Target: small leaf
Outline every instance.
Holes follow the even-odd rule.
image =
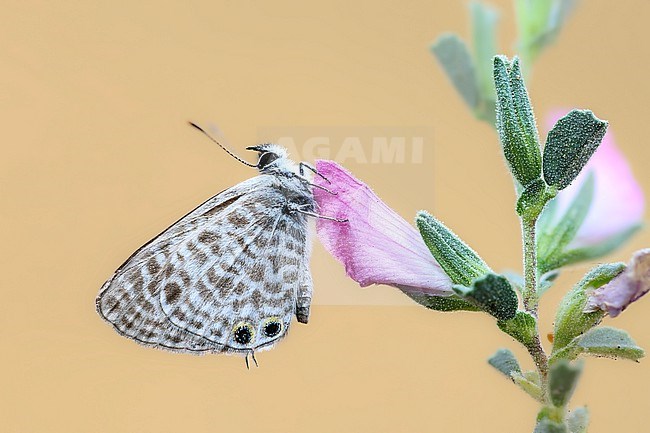
[[[454,86],[463,99],[472,110],[476,110],[479,104],[480,94],[477,82],[475,67],[471,56],[464,42],[456,34],[443,34],[431,45],[431,50],[439,62]]]
[[[527,62],[532,63],[537,57],[549,44],[553,42],[564,25],[570,14],[574,8],[576,0],[516,0],[516,7],[520,44],[519,49],[523,57]]]
[[[543,211],[540,215],[537,222],[537,230],[539,234],[538,238],[543,235],[544,232],[552,230],[550,229],[556,222],[555,218],[558,211],[558,199],[553,199],[548,202],[545,207]]]
[[[557,122],[548,134],[543,156],[543,168],[544,178],[549,185],[554,186],[561,190],[567,187],[577,176],[601,143],[607,129],[608,123],[597,118],[588,110],[573,110]]]
[[[542,165],[538,133],[533,112],[520,69],[519,60],[515,57],[511,63],[505,56],[495,56],[494,61],[494,77],[497,96],[497,127],[506,160],[514,177],[522,186],[526,186],[533,181],[541,177]]]
[[[404,291],[409,297],[419,304],[436,311],[446,312],[459,311],[481,311],[481,309],[475,305],[455,295],[446,297],[428,295],[421,293],[415,293]]]
[[[584,334],[578,344],[583,353],[597,356],[601,356],[615,358],[623,358],[637,361],[645,355],[644,350],[638,346],[626,332],[622,330],[610,327],[598,327]]]
[[[570,433],[587,433],[587,430],[589,422],[589,413],[586,407],[580,407],[573,410],[568,414],[567,421]]]
[[[552,286],[559,275],[558,270],[553,272],[548,272],[542,275],[539,283],[537,292],[539,297],[542,295]]]
[[[533,433],[568,433],[566,426],[562,423],[557,423],[546,418],[538,421]]]
[[[433,216],[424,211],[419,211],[416,217],[416,224],[425,243],[436,260],[454,283],[469,287],[473,280],[491,272],[490,269],[481,257],[440,221]]]
[[[555,196],[556,192],[555,190],[548,190],[545,182],[541,179],[536,179],[527,185],[519,197],[516,207],[516,210],[519,215],[526,220],[531,221],[536,220],[547,202]]]
[[[511,336],[526,347],[530,347],[532,345],[537,334],[537,321],[534,316],[524,311],[517,311],[515,317],[509,320],[501,320],[497,322],[498,327],[504,332]]]
[[[538,267],[541,273],[547,272],[558,268],[553,266],[563,254],[566,247],[574,238],[587,215],[592,203],[594,190],[595,181],[593,173],[590,172],[566,211],[557,224],[545,219],[538,242]]]
[[[492,59],[496,53],[496,33],[495,29],[498,18],[498,13],[495,9],[484,3],[477,1],[470,2],[470,11],[472,22],[472,31],[474,54],[474,58],[476,62],[479,87],[482,99],[492,102],[492,107],[494,110],[495,90],[492,71]]]
[[[609,282],[626,268],[624,263],[616,263],[599,265],[587,273],[579,283],[564,296],[557,311],[555,320],[554,335],[553,356],[560,358],[573,359],[578,354],[570,351],[560,353],[564,348],[573,342],[575,338],[579,336],[599,323],[604,315],[602,311],[583,313],[589,292]]]
[[[488,359],[488,363],[507,377],[512,380],[512,373],[515,372],[521,373],[521,369],[517,360],[514,355],[510,350],[506,349],[500,349],[493,355]]]
[[[603,257],[614,251],[629,240],[643,225],[637,224],[624,229],[617,233],[596,244],[590,245],[587,247],[576,248],[551,257],[544,264],[544,269],[555,269],[581,262],[589,261]]]
[[[470,301],[474,303],[499,320],[509,320],[515,317],[518,305],[518,299],[516,294],[506,277],[490,273],[473,281],[471,288],[458,285],[453,286],[454,291]]]
[[[565,360],[562,360],[552,365],[549,374],[549,393],[551,400],[556,407],[562,407],[566,406],[574,391],[581,373],[583,367],[581,362],[572,364]]]
[[[543,393],[539,384],[528,375],[527,372],[524,374],[516,372],[513,372],[511,376],[515,384],[519,386],[522,390],[528,394],[534,399],[540,402],[543,402]]]

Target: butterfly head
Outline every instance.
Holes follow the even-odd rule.
[[[258,152],[258,161],[255,167],[261,172],[265,172],[290,168],[286,166],[293,164],[288,158],[288,153],[286,149],[276,144],[267,143],[259,145],[247,147],[247,150]]]

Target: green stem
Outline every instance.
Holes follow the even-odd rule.
[[[537,317],[538,298],[537,291],[537,264],[536,241],[536,220],[530,221],[522,218],[522,231],[524,254],[524,279],[525,283],[523,293],[523,301],[525,310]]]
[[[538,277],[536,243],[536,218],[532,219],[522,218],[522,229],[524,261],[524,279],[525,283],[522,295],[525,310],[537,319],[538,313],[538,302],[537,283]],[[546,400],[547,394],[548,364],[548,358],[543,348],[539,334],[539,330],[536,324],[535,335],[531,342],[526,346],[537,368],[539,374],[543,395]]]

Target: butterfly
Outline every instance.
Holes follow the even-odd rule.
[[[327,189],[312,183],[305,170],[318,174],[314,168],[305,163],[296,163],[289,159],[286,149],[274,144],[263,144],[246,148],[257,153],[257,164],[251,164],[235,155],[195,124],[190,123],[239,161],[258,170],[260,174],[238,184],[210,198],[132,254],[102,287],[96,299],[96,312],[121,335],[144,345],[184,353],[224,353],[245,355],[247,367],[249,354],[257,366],[255,352],[271,348],[288,333],[294,314],[300,323],[308,324],[313,286],[309,265],[311,242],[307,217],[321,217],[317,214],[313,187]]]

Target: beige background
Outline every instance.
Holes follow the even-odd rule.
[[[274,350],[259,355],[260,369],[245,370],[242,358],[178,355],[143,348],[118,336],[94,313],[94,298],[101,284],[132,251],[208,196],[253,175],[186,125],[186,120],[217,124],[236,150],[257,142],[260,129],[279,127],[429,127],[435,133],[422,165],[347,165],[408,220],[420,207],[432,210],[478,250],[495,269],[519,267],[519,229],[513,211],[513,192],[491,127],[473,120],[427,51],[428,43],[445,30],[467,33],[465,2],[431,1],[252,2],[4,2],[0,16],[0,114],[2,133],[0,229],[2,233],[0,326],[3,349],[0,401],[0,432],[252,432],[256,431],[379,432],[531,432],[537,405],[487,366],[484,359],[502,345],[524,356],[514,343],[497,331],[489,317],[475,314],[444,315],[406,304],[400,294],[388,287],[359,288],[318,244],[312,261],[317,303],[309,326],[294,326],[290,337]],[[586,106],[608,120],[646,191],[650,191],[647,103],[650,99],[647,20],[650,3],[640,0],[613,7],[609,1],[584,2],[557,44],[540,58],[531,81],[531,93],[539,116],[554,106]],[[594,416],[591,432],[646,431],[650,418],[650,364],[588,359],[585,377],[573,403],[588,404]],[[643,299],[610,324],[628,329],[640,345],[650,348],[649,299]],[[542,303],[542,331],[548,333],[559,296],[587,267],[568,271]],[[498,1],[502,9],[501,47],[511,47],[514,31],[510,2]],[[633,250],[650,244],[647,230],[611,259],[626,259]]]

